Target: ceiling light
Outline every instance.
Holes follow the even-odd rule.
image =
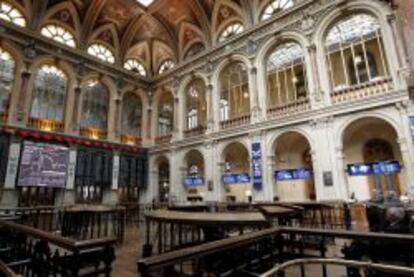
[[[155,0],[137,0],[137,2],[146,7],[150,6],[154,1]]]

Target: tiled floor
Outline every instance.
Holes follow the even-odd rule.
[[[142,242],[144,238],[144,232],[140,229],[134,226],[126,227],[125,239],[123,245],[119,246],[116,252],[116,259],[113,266],[112,276],[119,277],[138,277],[137,268],[137,262],[141,254],[142,246]]]

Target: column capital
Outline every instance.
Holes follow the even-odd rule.
[[[396,15],[395,13],[391,13],[386,15],[387,21],[390,25],[391,24],[395,23],[396,19]]]
[[[254,66],[250,68],[250,73],[253,75],[257,75],[257,67]]]

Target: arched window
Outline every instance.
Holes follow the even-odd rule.
[[[381,32],[380,25],[376,18],[367,14],[355,14],[344,18],[334,24],[328,31],[325,40],[325,48],[330,80],[333,91],[338,91],[353,85],[358,85],[363,83],[383,80],[388,79],[388,69]]]
[[[95,80],[87,82],[82,88],[82,104],[81,127],[88,128],[93,128],[107,130],[107,122],[109,107],[109,92],[106,87],[99,82]]]
[[[161,96],[158,108],[158,135],[159,137],[166,136],[171,134],[173,129],[173,124],[174,104],[174,100],[172,95],[168,92],[163,92],[165,93]]]
[[[206,88],[204,82],[200,79],[196,79],[189,84],[186,91],[186,100],[187,122],[187,129],[189,130],[194,129],[198,127],[205,127],[206,123],[206,103],[205,94]]]
[[[292,7],[294,4],[294,0],[274,0],[266,6],[262,14],[261,19],[261,20],[265,20],[271,17],[277,13],[283,10],[285,10]]]
[[[159,68],[158,73],[161,74],[172,69],[175,65],[175,64],[171,59],[167,59],[169,60],[166,60],[161,64]]]
[[[63,121],[64,115],[66,95],[68,83],[68,79],[65,73],[57,67],[50,65],[44,65],[37,71],[35,79],[30,116],[31,118],[46,119],[61,122]]]
[[[222,42],[231,37],[240,33],[244,31],[244,26],[240,23],[233,23],[225,28],[221,33],[219,36],[219,42]]]
[[[70,32],[63,28],[59,26],[54,24],[51,24],[46,26],[41,29],[41,34],[46,37],[73,48],[76,47],[76,43],[74,37]]]
[[[24,27],[26,26],[26,20],[22,13],[19,10],[8,3],[4,1],[0,1],[0,19],[2,19],[13,23],[19,26]]]
[[[101,60],[112,64],[115,63],[115,58],[113,53],[105,46],[101,44],[93,44],[88,48],[87,52],[92,56],[96,57]]]
[[[304,52],[301,46],[294,42],[289,42],[278,46],[271,53],[267,61],[266,69],[267,73],[267,83],[268,107],[274,107],[297,101],[299,99],[308,97],[307,88],[306,69],[305,65]]]
[[[247,68],[244,63],[239,61],[235,61],[226,66],[222,72],[220,76],[220,96],[221,104],[227,101],[228,107],[228,119],[233,119],[250,114],[250,100]]]
[[[140,75],[145,77],[147,75],[146,70],[143,64],[138,61],[139,60],[133,59],[128,59],[124,64],[124,68],[131,71],[138,73]]]
[[[15,71],[15,62],[11,55],[7,52],[0,48],[0,114],[7,114],[9,107],[10,96],[13,88],[14,79]]]
[[[122,105],[122,135],[130,135],[136,137],[140,137],[141,135],[142,108],[141,100],[138,96],[132,93],[129,93],[124,97]]]

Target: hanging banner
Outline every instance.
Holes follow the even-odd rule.
[[[262,176],[262,155],[261,146],[260,142],[254,142],[256,143],[252,143],[252,150],[251,154],[252,158],[252,166],[253,184],[253,188],[258,189],[256,190],[261,190],[263,185]]]

